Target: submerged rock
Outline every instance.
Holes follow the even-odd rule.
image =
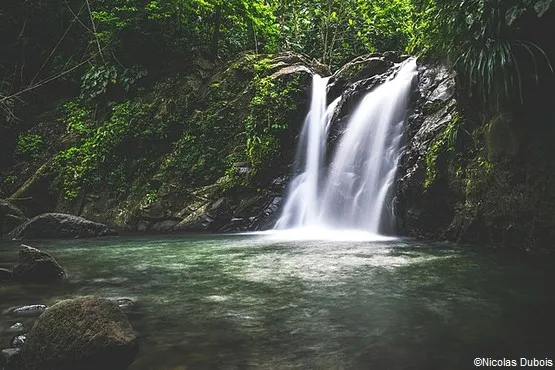
[[[113,301],[92,297],[86,297],[59,302],[48,309],[37,321],[27,336],[27,340],[21,354],[21,360],[26,370],[124,370],[133,362],[138,351],[138,346],[135,333],[122,310]]]
[[[124,313],[128,313],[134,309],[136,305],[136,302],[129,298],[111,298],[109,300],[116,304]]]
[[[19,253],[19,261],[13,270],[13,277],[15,280],[41,282],[50,281],[62,278],[66,276],[66,274],[64,270],[52,256],[35,248],[22,244]]]
[[[33,218],[11,231],[8,235],[9,238],[18,240],[22,239],[65,238],[82,238],[108,236],[113,235],[117,235],[117,233],[106,225],[88,220],[81,217],[67,214],[57,213],[46,213]]]
[[[0,269],[0,282],[10,281],[12,278],[12,271],[7,269],[1,268]]]
[[[26,336],[25,334],[21,334],[13,337],[10,343],[11,346],[15,348],[20,348],[24,345],[26,340]]]
[[[14,370],[18,368],[20,358],[21,348],[9,348],[7,349],[3,349],[0,353],[0,367],[4,370]]]
[[[10,326],[7,331],[11,333],[15,333],[23,331],[24,328],[22,323],[18,322]]]
[[[15,308],[10,310],[9,313],[16,316],[39,316],[46,310],[47,306],[42,304],[38,304],[34,305],[28,305]],[[10,329],[14,327],[18,328],[17,324],[14,324]]]

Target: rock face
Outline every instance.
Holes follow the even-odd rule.
[[[21,210],[6,200],[0,199],[0,234],[5,234],[9,232],[17,226],[28,220]]]
[[[81,217],[66,214],[56,213],[47,213],[34,217],[13,230],[8,234],[8,238],[17,240],[26,239],[37,239],[54,238],[58,239],[71,238],[83,238],[107,236],[118,234],[113,230],[103,224],[94,222]]]
[[[552,141],[555,129],[547,117],[552,117],[552,109],[532,102],[499,108],[494,113],[484,108],[464,91],[457,89],[456,77],[445,68],[421,65],[418,87],[414,94],[414,108],[406,126],[406,146],[400,162],[394,208],[401,234],[425,238],[527,250],[539,253],[553,250],[555,243],[555,212],[555,148]]]
[[[407,143],[400,161],[399,178],[397,185],[396,202],[395,207],[398,223],[401,233],[412,236],[442,238],[442,234],[448,226],[453,217],[455,199],[453,193],[447,188],[441,189],[430,182],[438,179],[432,179],[430,154],[434,143],[443,133],[454,117],[456,109],[456,103],[454,99],[455,76],[443,67],[427,68],[421,66],[417,91],[413,93],[414,109],[408,119],[407,130]]]
[[[66,276],[66,274],[64,270],[54,258],[48,254],[37,249],[26,245],[21,245],[18,264],[13,268],[13,276],[14,280],[39,282],[50,281],[60,279]]]
[[[105,299],[89,297],[59,302],[48,309],[37,321],[27,336],[26,342],[21,353],[21,360],[25,370],[96,370],[100,369],[109,370],[120,370],[127,369],[134,360],[138,350],[138,346],[135,334],[125,315],[115,303]]]

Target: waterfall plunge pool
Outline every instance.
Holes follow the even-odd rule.
[[[554,355],[555,306],[553,261],[524,254],[397,239],[378,241],[285,241],[266,235],[185,236],[181,235],[39,242],[29,243],[53,255],[68,271],[69,278],[62,283],[49,285],[0,284],[0,313],[13,306],[39,303],[52,304],[62,299],[88,295],[131,298],[138,303],[129,318],[139,335],[140,352],[130,370],[163,369],[454,369],[471,368],[474,357],[519,359],[523,357],[544,359]],[[18,243],[3,241],[0,245],[0,267],[10,266],[16,260]],[[1,348],[7,348],[12,335],[5,330],[18,319],[1,314],[0,321]],[[24,318],[22,322],[28,329],[32,322]]]

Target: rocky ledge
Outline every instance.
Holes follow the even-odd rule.
[[[116,231],[103,224],[91,221],[81,217],[67,214],[57,213],[46,213],[32,218],[14,229],[8,234],[8,238],[15,240],[32,239],[51,239],[82,238],[97,237],[117,235]]]

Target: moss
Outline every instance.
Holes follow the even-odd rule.
[[[438,111],[444,107],[445,107],[445,101],[439,100],[439,99],[427,103],[424,107],[424,112],[426,115],[430,115]]]
[[[465,190],[464,192],[467,200],[469,200],[481,197],[488,186],[492,172],[493,164],[481,155],[478,155],[470,161],[466,169],[465,184]]]
[[[486,126],[485,131],[486,146],[488,154],[488,158],[491,160],[506,158],[514,158],[518,155],[520,148],[520,136],[516,129],[512,115],[505,113],[496,115]]]
[[[425,158],[426,162],[426,175],[423,186],[426,190],[441,177],[446,175],[447,166],[440,167],[440,162],[443,157],[449,154],[453,154],[456,148],[457,138],[460,127],[465,123],[462,118],[456,111],[451,115],[451,119],[447,124],[441,135],[438,136],[433,142]],[[462,172],[462,166],[457,172]]]
[[[138,346],[135,334],[125,315],[116,304],[105,299],[87,297],[59,302],[48,309],[39,317],[27,337],[26,343],[22,351],[21,356],[25,369],[32,370],[66,370],[79,369],[88,370],[99,369],[114,370],[127,368],[133,361],[138,351]]]

